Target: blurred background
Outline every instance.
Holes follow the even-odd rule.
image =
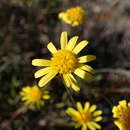
[[[20,98],[19,93],[24,86],[36,84],[38,80],[34,79],[33,73],[38,69],[30,64],[33,58],[45,58],[49,59],[51,55],[50,54],[46,47],[49,41],[52,41],[58,49],[60,47],[59,40],[61,32],[66,31],[69,33],[69,37],[76,35],[80,37],[79,41],[83,40],[87,40],[91,43],[79,54],[83,55],[88,54],[93,54],[97,56],[97,60],[90,64],[95,70],[95,81],[89,84],[78,78],[81,88],[80,93],[71,92],[75,101],[80,101],[84,104],[85,100],[97,105],[99,109],[103,110],[103,120],[100,124],[102,125],[102,130],[119,130],[114,125],[111,111],[112,107],[118,103],[118,101],[124,99],[130,101],[130,0],[56,0],[0,0],[0,130],[59,130],[63,129],[74,130],[71,126],[72,120],[66,115],[65,111],[68,106],[73,106],[65,89],[63,86],[62,81],[57,77],[49,83],[47,89],[50,90],[51,96],[51,100],[47,101],[44,107],[38,110],[27,110],[19,114],[20,109],[23,105]],[[58,19],[59,12],[64,11],[69,8],[78,5],[83,7],[86,12],[86,20],[84,24],[74,28]]]

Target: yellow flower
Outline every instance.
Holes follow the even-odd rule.
[[[89,102],[86,102],[84,108],[82,106],[80,102],[78,102],[76,103],[77,109],[78,110],[76,110],[72,108],[68,108],[66,111],[67,114],[71,116],[73,121],[75,121],[75,128],[77,128],[81,127],[82,130],[88,130],[88,129],[92,130],[101,129],[101,127],[97,122],[101,121],[102,120],[101,113],[102,115],[102,111],[100,110],[96,110],[96,105],[92,105],[91,107]]]
[[[114,121],[114,122],[117,127],[121,130],[130,130],[130,101],[128,104],[126,100],[121,100],[123,101],[119,101],[119,105],[118,106],[114,106],[112,111],[113,113],[113,117],[117,119]]]
[[[64,12],[59,13],[59,18],[63,20],[65,22],[73,26],[73,27],[76,26],[77,26],[84,23],[85,19],[85,12],[81,7],[77,6],[78,7],[71,8]]]
[[[76,46],[77,39],[78,41],[78,36],[76,36],[72,37],[68,42],[67,33],[68,32],[63,32],[60,39],[61,49],[59,50],[56,49],[52,42],[50,42],[47,46],[47,47],[52,54],[52,58],[50,60],[40,59],[36,59],[32,60],[32,65],[36,66],[45,67],[41,69],[34,74],[35,78],[37,78],[42,77],[39,82],[39,86],[42,87],[46,85],[49,81],[55,77],[58,73],[63,76],[63,78],[67,87],[71,88],[76,91],[79,91],[80,89],[78,86],[77,80],[76,80],[72,74],[73,73],[79,76],[81,78],[90,81],[93,79],[93,76],[89,73],[93,71],[93,69],[89,66],[82,63],[85,63],[96,59],[97,58],[93,55],[88,55],[77,58],[77,54],[89,43],[86,40],[82,41],[77,45]]]
[[[22,99],[26,105],[27,105],[31,108],[36,108],[34,107],[39,108],[44,105],[44,100],[47,100],[51,97],[48,95],[48,91],[44,91],[39,88],[35,85],[31,87],[29,86],[22,88],[22,92],[21,90],[20,94],[22,97]]]

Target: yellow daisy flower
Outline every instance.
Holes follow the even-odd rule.
[[[84,23],[85,19],[85,12],[81,7],[77,6],[78,7],[75,7],[68,9],[64,12],[59,13],[59,18],[63,20],[65,22],[73,26],[73,27],[76,26],[77,26]]]
[[[39,88],[37,88],[39,87],[35,85],[31,87],[29,86],[22,88],[22,92],[21,90],[20,94],[22,97],[22,102],[23,100],[25,104],[29,106],[29,108],[36,108],[34,107],[39,108],[44,105],[44,100],[47,100],[51,97],[48,95],[48,91],[44,91]]]
[[[61,75],[62,75],[64,80],[67,87],[71,88],[76,91],[79,91],[80,89],[78,86],[77,80],[76,80],[72,74],[73,73],[79,76],[81,78],[90,81],[93,79],[93,76],[89,73],[93,71],[93,69],[88,65],[82,64],[88,62],[89,62],[96,59],[97,58],[93,55],[88,55],[77,58],[77,54],[89,43],[86,40],[82,41],[77,45],[76,46],[77,39],[78,41],[78,36],[76,36],[72,37],[68,42],[67,33],[68,32],[62,32],[60,40],[61,48],[62,49],[57,50],[51,41],[47,46],[47,47],[52,54],[52,58],[50,60],[40,59],[36,59],[32,60],[32,65],[36,66],[45,67],[41,69],[34,74],[35,78],[37,78],[42,77],[39,82],[39,86],[42,87],[44,86],[59,73]]]
[[[117,119],[114,121],[114,122],[117,127],[121,130],[130,130],[130,101],[128,104],[126,100],[121,100],[123,101],[119,101],[119,105],[118,106],[114,106],[112,111],[113,113],[113,117]]]
[[[82,106],[80,102],[78,102],[76,103],[77,109],[78,110],[76,110],[72,108],[68,108],[66,111],[67,114],[71,116],[73,121],[75,121],[75,128],[77,128],[81,127],[82,130],[88,130],[88,129],[92,130],[101,129],[101,127],[97,122],[101,121],[102,120],[101,113],[102,115],[102,111],[100,110],[96,110],[96,105],[92,105],[91,107],[89,102],[86,102],[84,108]]]

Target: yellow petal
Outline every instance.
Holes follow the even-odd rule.
[[[67,32],[62,32],[61,35],[60,39],[61,49],[65,49],[66,45],[67,45],[68,39]]]
[[[60,12],[58,16],[60,20],[61,19],[62,19],[65,14],[66,13],[61,12],[61,14]]]
[[[96,107],[96,105],[92,105],[90,108],[90,112],[91,112],[95,111]]]
[[[21,91],[20,94],[22,96],[26,95],[25,94],[25,92]]]
[[[68,74],[70,78],[72,81],[72,83],[73,81],[76,85],[77,81],[72,74]]]
[[[81,91],[80,90],[79,86],[76,84],[72,83],[72,89],[77,92]]]
[[[78,26],[79,24],[79,22],[78,21],[74,21],[72,24],[72,27]]]
[[[76,104],[78,111],[82,112],[83,110],[82,104],[79,102],[76,103]]]
[[[41,108],[39,107],[44,106],[45,102],[44,104],[44,101],[39,101],[41,102],[36,102],[36,108]]]
[[[71,38],[68,43],[65,49],[68,50],[72,50],[75,46],[78,39],[78,36],[75,36]]]
[[[127,101],[125,100],[121,100],[123,101],[119,101],[119,105],[126,108],[127,106]]]
[[[78,68],[79,69],[77,69],[73,72],[81,78],[88,81],[92,81],[94,79],[92,75],[87,72],[85,72],[85,71]]]
[[[75,128],[80,128],[81,124],[78,122],[76,123],[75,124]],[[75,121],[78,121],[74,119],[72,119]]]
[[[117,107],[115,105],[112,110],[113,114],[114,113],[117,111]]]
[[[30,89],[30,87],[26,87],[21,90],[27,93],[30,92],[31,87]]]
[[[115,120],[117,121],[114,121],[114,124],[121,130],[126,130],[128,129],[124,129],[123,125],[122,124],[119,120]]]
[[[87,128],[86,124],[83,124],[82,129],[80,130],[87,130]]]
[[[77,54],[88,44],[88,41],[84,40],[85,41],[81,41],[73,50],[74,53]]]
[[[53,71],[55,72],[51,72],[46,75],[40,79],[39,83],[38,83],[40,87],[41,87],[45,86],[48,82],[56,76],[57,72]]]
[[[47,46],[48,50],[53,54],[57,52],[57,50],[51,41]]]
[[[96,59],[96,56],[92,55],[88,55],[84,56],[77,58],[79,59],[79,63],[84,63],[92,61]]]
[[[73,74],[64,74],[63,76],[66,86],[70,88],[70,86],[73,90],[77,92],[80,91],[80,87],[79,89],[76,79],[71,75]]]
[[[32,103],[30,100],[27,100],[26,99],[25,104],[30,106]]]
[[[91,122],[91,123],[95,128],[100,129],[101,129],[101,126],[98,124],[94,122]]]
[[[66,111],[67,114],[73,116],[77,116],[75,117],[79,116],[79,112],[72,108],[68,108]]]
[[[49,66],[50,64],[50,60],[40,59],[36,59],[32,60],[32,65],[37,66]]]
[[[63,78],[67,87],[70,87],[71,85],[69,78],[67,74],[65,74],[64,73]]]
[[[98,116],[102,114],[102,111],[100,110],[98,110],[94,112],[93,115],[94,116]]]
[[[28,100],[27,99],[27,97],[22,97],[22,101]],[[20,96],[24,96],[26,95],[22,95]]]
[[[38,78],[48,73],[49,73],[50,69],[50,67],[46,67],[46,68],[41,69],[35,72],[34,77],[37,78]]]
[[[80,90],[79,86],[78,85],[77,81],[72,74],[67,74],[69,75],[69,79],[71,84],[72,89],[76,91],[77,92],[81,91]]]
[[[43,95],[43,99],[47,100],[51,98],[50,97],[49,95]]]
[[[96,130],[96,129],[93,124],[92,124],[88,122],[87,125],[90,130]]]
[[[89,107],[90,107],[90,103],[88,102],[86,102],[84,107],[84,111],[88,111]]]
[[[102,117],[100,116],[97,117],[93,120],[97,122],[102,120]]]
[[[79,68],[85,71],[90,72],[94,72],[94,70],[91,66],[82,64]]]

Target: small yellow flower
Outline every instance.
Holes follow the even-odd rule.
[[[85,12],[81,7],[77,6],[78,7],[71,8],[64,12],[59,13],[59,18],[63,20],[65,22],[73,26],[73,27],[76,26],[77,26],[84,23],[85,19]]]
[[[68,42],[67,32],[63,32],[61,35],[60,43],[61,45],[61,49],[57,50],[51,41],[47,46],[47,47],[52,54],[52,58],[50,60],[40,59],[36,59],[32,60],[32,65],[36,66],[45,67],[41,69],[34,74],[35,78],[37,78],[42,77],[39,82],[39,86],[42,87],[44,86],[52,79],[58,74],[62,75],[66,85],[69,88],[71,88],[76,91],[79,91],[80,89],[78,86],[77,80],[76,80],[72,74],[73,73],[79,76],[81,78],[90,81],[93,79],[93,76],[89,73],[93,71],[93,68],[88,65],[86,65],[83,63],[89,62],[96,59],[97,58],[93,55],[88,55],[77,58],[77,54],[89,43],[86,40],[82,41],[77,45],[76,46],[77,39],[78,41],[78,36],[76,36],[72,37]]]
[[[67,114],[71,116],[73,121],[75,121],[75,128],[83,127],[80,129],[84,130],[88,130],[88,129],[92,130],[101,129],[101,126],[96,122],[98,122],[102,120],[101,113],[102,115],[102,111],[100,110],[96,110],[96,105],[92,105],[91,107],[89,102],[86,102],[84,108],[82,106],[80,102],[78,102],[76,103],[77,109],[78,110],[76,110],[72,108],[68,108],[66,111]]]
[[[29,86],[22,88],[22,92],[21,90],[20,95],[22,96],[22,100],[23,100],[25,104],[29,106],[29,108],[36,108],[34,107],[39,108],[44,105],[44,100],[47,100],[51,97],[48,95],[48,91],[44,91],[39,88],[35,85],[31,87]]]
[[[121,130],[130,130],[130,101],[128,104],[126,100],[121,100],[123,101],[119,101],[119,105],[118,106],[114,106],[112,111],[113,113],[113,117],[117,119],[114,121],[114,122],[117,127]]]

